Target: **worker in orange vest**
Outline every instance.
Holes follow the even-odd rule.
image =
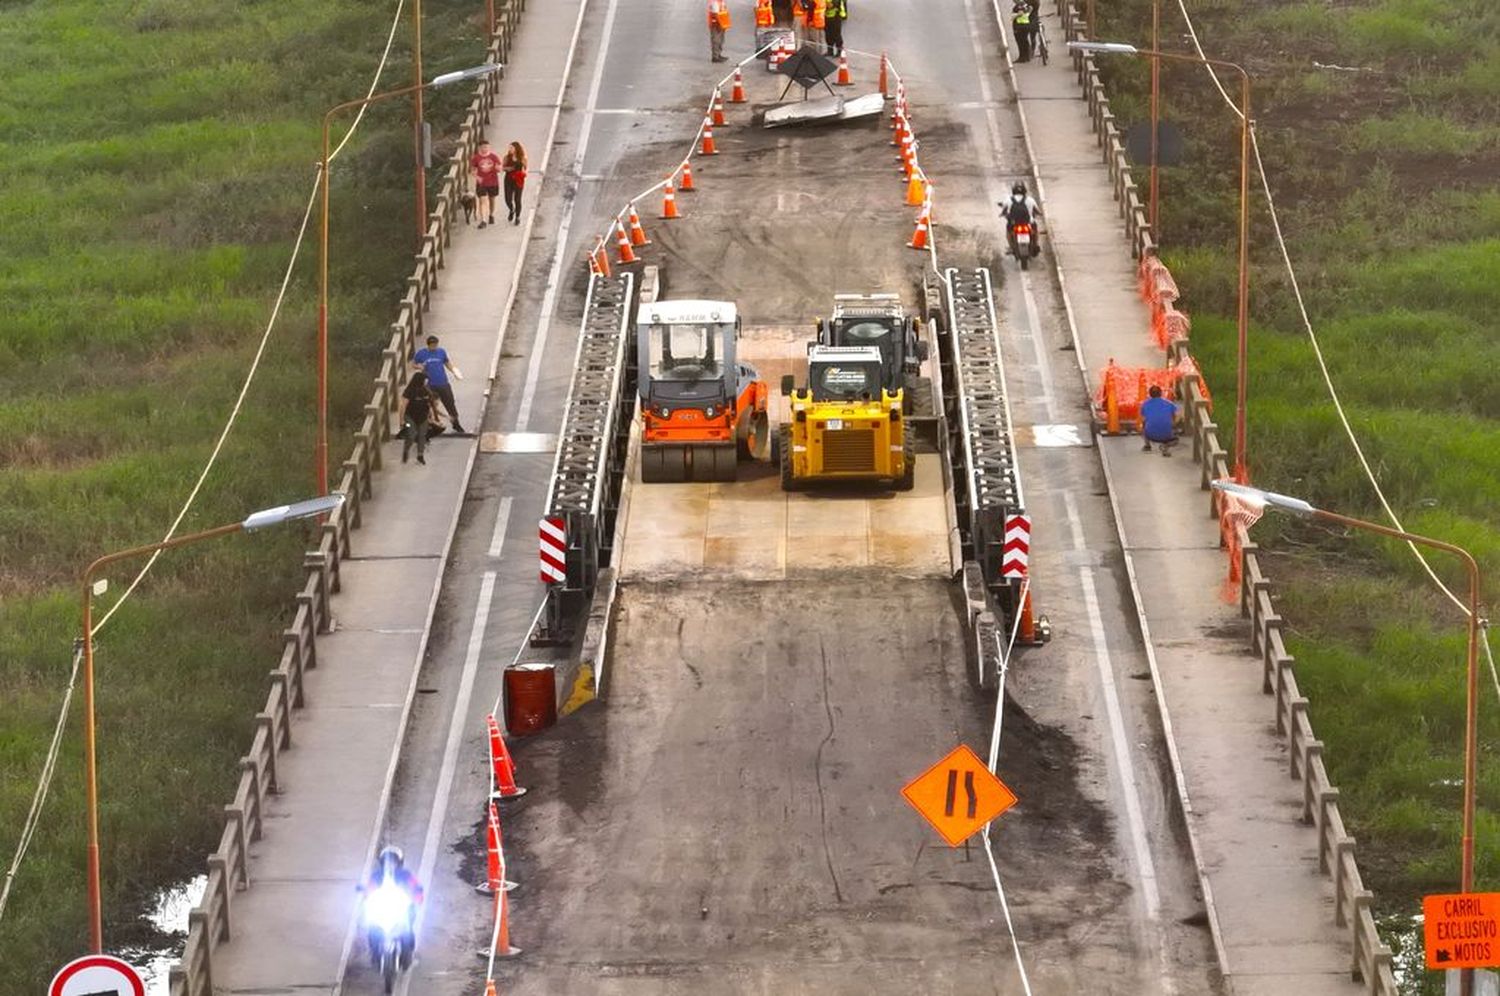
[[[717,63],[727,61],[727,57],[722,53],[725,34],[730,26],[730,16],[726,0],[708,0],[707,9],[707,16],[712,62]]]
[[[792,0],[793,29],[799,48],[805,40],[807,28],[807,5],[810,0]]]
[[[811,0],[811,8],[807,15],[808,20],[807,41],[821,50],[825,43],[824,33],[826,26],[826,13],[827,5],[826,0]]]
[[[756,0],[755,15],[757,29],[774,26],[775,18],[771,0]]]

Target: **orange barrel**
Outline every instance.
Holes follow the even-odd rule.
[[[506,701],[506,727],[511,734],[521,736],[538,733],[554,725],[557,717],[557,702],[555,668],[551,663],[523,663],[505,669],[504,678]]]

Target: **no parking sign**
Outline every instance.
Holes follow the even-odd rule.
[[[53,979],[49,991],[49,996],[145,996],[145,984],[138,971],[122,960],[106,955],[89,955],[75,960],[62,968]]]

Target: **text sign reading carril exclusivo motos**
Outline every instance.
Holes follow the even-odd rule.
[[[1427,967],[1433,969],[1479,968],[1500,966],[1500,893],[1465,893],[1448,895],[1428,895],[1423,900],[1425,950]]]

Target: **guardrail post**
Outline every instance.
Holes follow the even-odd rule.
[[[255,721],[257,729],[264,731],[267,745],[266,778],[266,792],[271,795],[280,794],[281,789],[277,773],[277,757],[279,745],[277,741],[277,732],[273,714],[263,711],[256,714]]]
[[[222,940],[229,940],[232,936],[232,914],[230,893],[227,889],[223,895],[222,922]],[[226,882],[230,879],[228,865],[224,857],[216,853],[208,856],[207,863],[211,873],[217,870]]]
[[[196,992],[210,994],[214,992],[212,961],[213,940],[210,933],[207,912],[200,909],[193,909],[188,914],[190,936],[196,929],[204,939],[201,949],[203,953],[203,988]],[[189,990],[193,992],[190,978]]]
[[[245,813],[242,807],[235,805],[225,805],[224,810],[226,818],[235,826],[236,832],[237,847],[242,855],[248,855],[248,839]],[[239,864],[239,881],[235,883],[237,889],[243,890],[249,888],[248,865],[248,860],[242,860]]]
[[[262,796],[260,773],[257,763],[247,754],[239,760],[239,765],[242,775],[248,774],[250,783],[247,795],[247,805],[252,809],[252,815],[247,821],[249,840],[253,841],[261,838],[263,829]]]
[[[1335,908],[1334,918],[1336,927],[1345,927],[1348,920],[1344,898],[1344,859],[1347,855],[1352,865],[1356,840],[1352,835],[1334,843],[1335,854],[1333,874],[1334,878]]]

